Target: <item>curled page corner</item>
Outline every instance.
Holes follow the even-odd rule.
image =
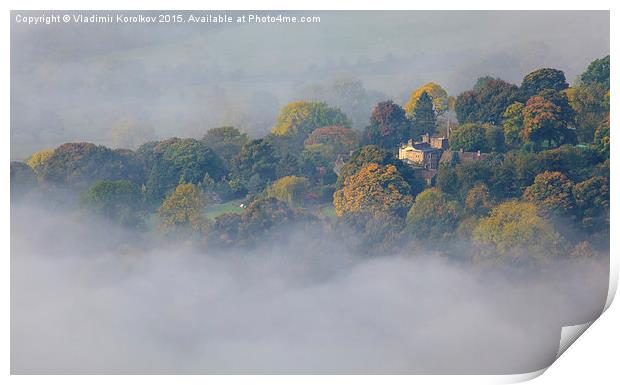
[[[562,327],[558,351],[554,361],[558,359],[593,323],[595,321],[591,321],[583,324],[571,325]],[[504,384],[525,382],[533,379],[543,374],[549,367],[550,365],[539,370],[527,373],[504,376],[498,383]]]
[[[561,333],[560,342],[556,359],[560,357],[588,328],[592,325],[594,321],[591,321],[586,323],[582,324],[567,326],[562,327]]]
[[[554,361],[558,359],[595,321],[591,321],[583,324],[566,326],[562,327],[559,345],[555,360]],[[504,384],[525,382],[533,379],[543,374],[549,367],[550,365],[533,372],[504,376],[498,383]]]

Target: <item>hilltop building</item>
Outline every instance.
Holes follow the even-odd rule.
[[[448,142],[447,138],[431,138],[428,134],[424,134],[421,141],[414,143],[411,139],[405,144],[401,144],[398,150],[398,158],[404,162],[414,167],[418,167],[429,170],[436,170],[443,152],[448,148]]]
[[[433,179],[437,173],[438,168],[440,164],[453,163],[466,163],[478,160],[484,160],[488,158],[489,154],[478,152],[466,152],[461,149],[458,151],[450,151],[449,146],[448,139],[444,137],[438,137],[434,138],[427,134],[423,134],[419,142],[414,143],[411,139],[405,144],[401,144],[398,149],[398,158],[413,168],[415,174],[425,180],[429,185],[433,185]]]

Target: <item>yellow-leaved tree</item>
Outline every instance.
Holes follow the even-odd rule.
[[[350,124],[346,116],[340,109],[328,106],[326,103],[320,102],[294,101],[288,104],[282,108],[277,118],[276,123],[271,132],[276,135],[283,136],[292,136],[304,138],[308,136],[311,132],[320,127],[333,126],[341,126],[348,127]]]
[[[366,212],[374,214],[381,212],[392,212],[404,215],[413,203],[413,197],[411,193],[411,187],[402,177],[394,165],[379,165],[375,163],[369,163],[354,174],[346,178],[343,187],[334,193],[334,207],[338,216]]]
[[[47,161],[53,154],[55,150],[51,149],[46,149],[34,153],[26,160],[26,164],[27,164],[34,170],[35,174],[39,175],[40,171],[44,168]]]
[[[404,105],[404,109],[409,117],[412,117],[416,104],[424,92],[431,98],[434,110],[437,116],[442,116],[449,108],[450,100],[446,91],[438,84],[430,82],[413,91],[408,102]]]
[[[164,228],[175,230],[188,229],[196,231],[205,231],[208,227],[208,220],[204,214],[205,201],[201,195],[199,189],[194,185],[189,183],[178,185],[173,193],[170,194],[163,202],[157,212]]]
[[[267,195],[288,203],[289,205],[293,206],[301,203],[304,195],[308,191],[309,183],[308,178],[293,176],[285,176],[274,182],[267,190]]]
[[[421,243],[433,243],[439,241],[446,241],[451,235],[458,224],[459,214],[459,208],[456,201],[450,200],[448,196],[436,188],[429,188],[417,195],[415,202],[409,211],[406,218],[407,226],[409,231],[413,236],[415,240]]]
[[[489,216],[481,219],[478,225],[473,231],[472,240],[479,248],[479,252],[475,259],[479,262],[486,263],[493,265],[509,264],[523,266],[542,263],[561,254],[562,239],[551,223],[540,214],[536,204],[514,200],[509,200],[493,208]]]

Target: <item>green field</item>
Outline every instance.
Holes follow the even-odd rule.
[[[206,214],[209,219],[213,220],[218,216],[225,213],[240,213],[244,210],[238,206],[243,202],[240,200],[234,200],[225,203],[217,204],[210,204],[206,206]]]
[[[205,209],[205,213],[210,220],[214,220],[218,216],[225,213],[242,213],[244,209],[240,208],[239,206],[242,202],[242,200],[234,200],[225,203],[217,204],[208,204]],[[317,207],[312,210],[312,211],[316,210],[317,214],[321,214],[327,217],[335,218],[336,216],[335,210],[332,204],[328,204]]]

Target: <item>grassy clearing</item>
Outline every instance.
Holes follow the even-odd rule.
[[[234,200],[225,203],[217,204],[211,204],[207,205],[206,210],[206,214],[208,218],[213,220],[218,216],[225,213],[239,213],[243,212],[243,209],[239,207],[241,200]]]

